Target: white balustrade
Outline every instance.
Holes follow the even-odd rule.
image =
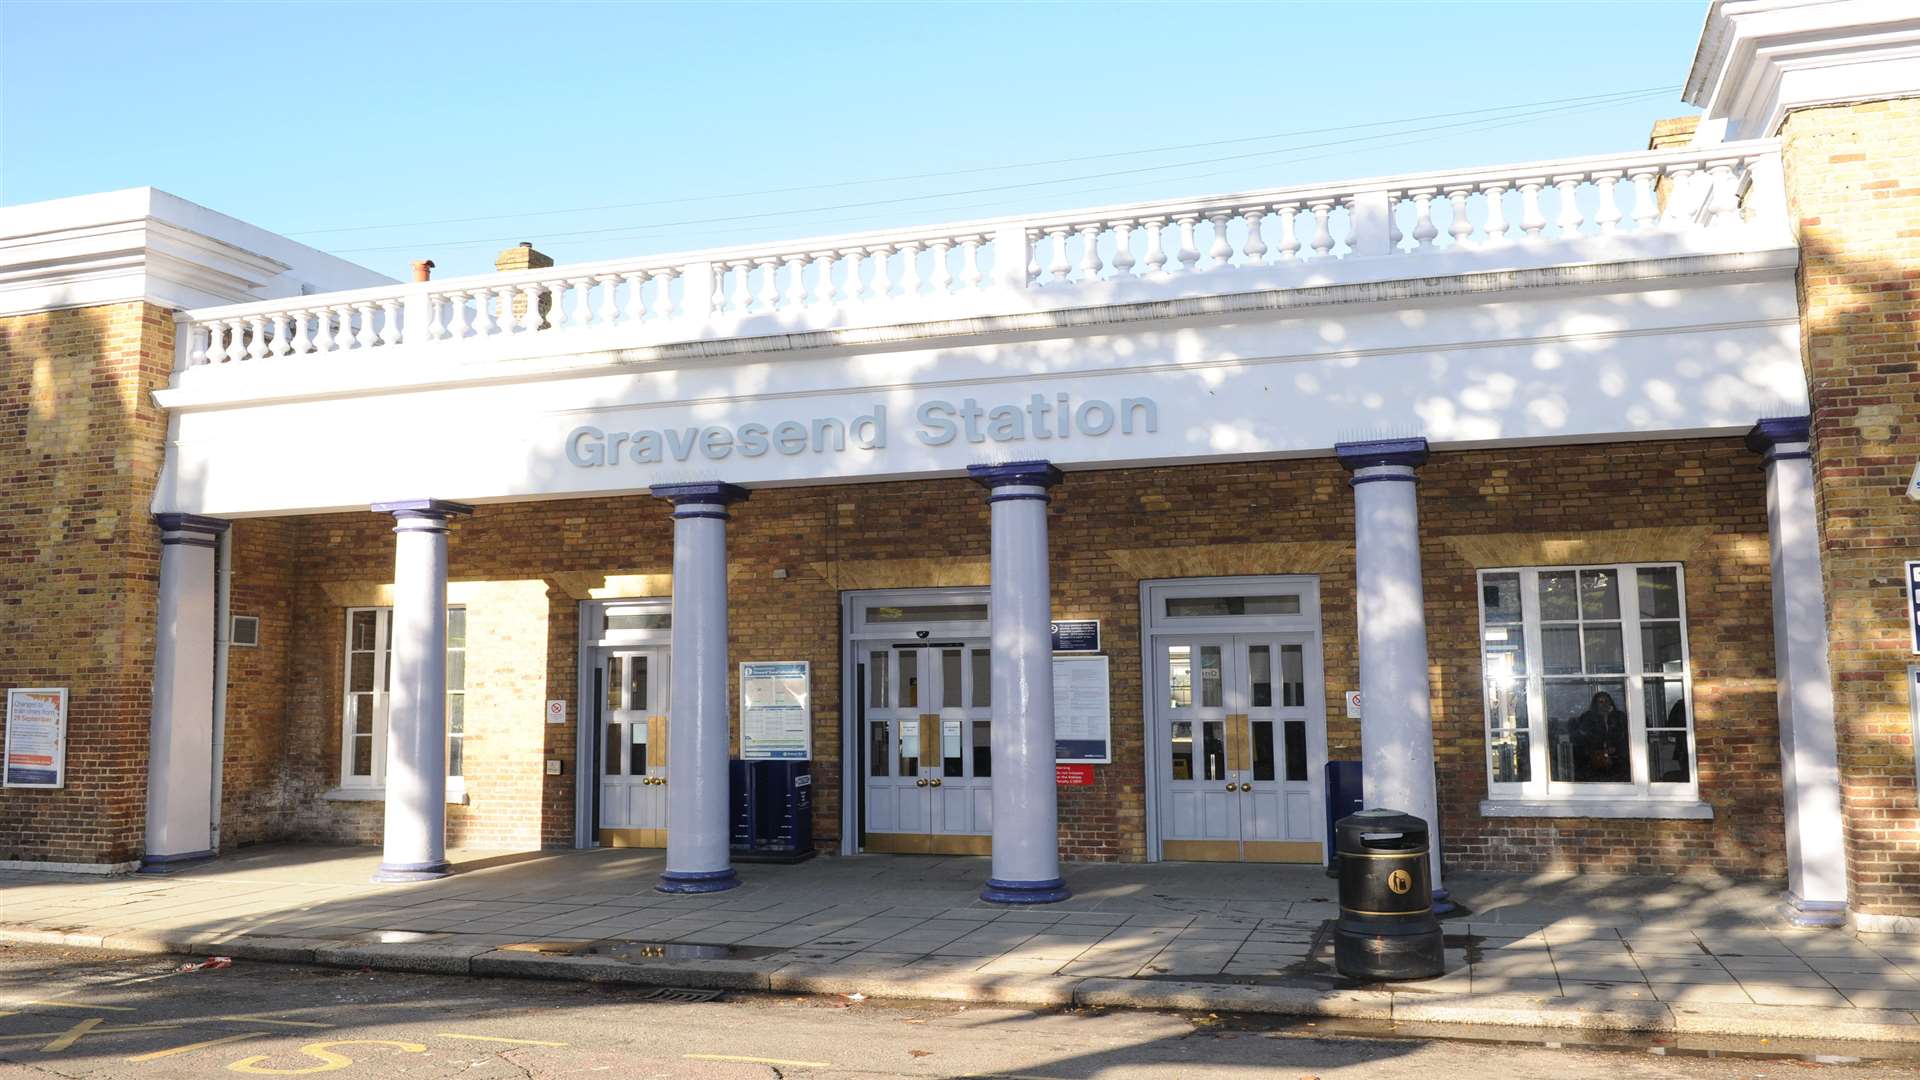
[[[1784,208],[1747,205],[1752,178],[1777,172],[1778,143],[1764,140],[1255,192],[1207,202],[1177,201],[707,252],[522,271],[180,312],[181,366],[228,365],[396,349],[427,350],[534,334],[576,337],[604,347],[672,323],[705,333],[759,334],[752,320],[778,315],[780,332],[802,314],[808,320],[856,309],[862,318],[916,318],[1004,290],[1042,292],[1217,274],[1220,290],[1261,271],[1358,259],[1434,259],[1453,251],[1524,250],[1578,239],[1717,235]]]

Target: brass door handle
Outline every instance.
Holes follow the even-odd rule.
[[[923,778],[916,781],[916,787],[927,787],[929,782]]]
[[[1243,792],[1250,792],[1252,788],[1250,783],[1243,782],[1239,786],[1239,790]]]
[[[940,787],[943,781],[939,778],[934,778],[929,781],[929,786],[934,787]]]
[[[1225,790],[1230,793],[1236,790],[1236,785],[1230,782],[1225,786]]]

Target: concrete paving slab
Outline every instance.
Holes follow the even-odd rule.
[[[1394,996],[1385,991],[1321,991],[1292,987],[1249,986],[1203,983],[1089,978],[1080,981],[1072,999],[1083,1006],[1151,1008],[1188,1010],[1235,1011],[1287,1015],[1341,1017],[1359,1019],[1391,1020]]]

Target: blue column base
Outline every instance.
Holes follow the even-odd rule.
[[[981,893],[981,898],[988,902],[1012,904],[1038,904],[1059,902],[1068,899],[1072,894],[1059,877],[1050,881],[1028,882],[1007,881],[990,878]]]
[[[1450,900],[1450,893],[1446,888],[1432,890],[1432,912],[1436,917],[1453,913],[1457,907]]]
[[[693,894],[725,891],[739,886],[740,882],[736,873],[731,867],[720,871],[696,872],[663,871],[655,891],[670,894]]]
[[[433,863],[394,863],[382,862],[370,880],[375,883],[406,883],[436,880],[450,875],[451,870],[449,862],[443,860]]]
[[[141,865],[137,872],[149,874],[168,873],[185,865],[212,859],[216,853],[210,849],[200,851],[176,854],[142,854]]]
[[[1791,925],[1803,928],[1834,928],[1844,926],[1847,921],[1847,906],[1845,901],[1807,901],[1786,892],[1781,903],[1776,909],[1780,916]]]

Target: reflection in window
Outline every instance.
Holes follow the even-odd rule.
[[[1175,721],[1170,724],[1171,776],[1174,780],[1194,780],[1194,767],[1193,724],[1189,721]]]
[[[898,775],[904,777],[915,777],[919,776],[920,732],[921,721],[915,720],[903,720],[899,722],[898,759]]]
[[[865,621],[869,624],[920,623],[983,622],[988,620],[988,605],[984,603],[970,604],[877,606],[866,608]]]
[[[960,777],[964,775],[963,741],[965,721],[959,720],[942,720],[942,766],[945,777]]]
[[[1251,721],[1252,777],[1254,781],[1273,781],[1276,777],[1274,725],[1271,720]]]
[[[1201,645],[1200,650],[1200,704],[1207,708],[1219,708],[1223,703],[1224,688],[1222,678],[1222,649],[1216,645]]]
[[[1247,655],[1248,660],[1251,706],[1255,708],[1271,707],[1273,703],[1271,661],[1269,646],[1257,645],[1248,647]]]
[[[990,707],[991,678],[990,661],[990,651],[985,649],[973,649],[970,654],[972,683],[970,699],[972,708],[985,709]]]
[[[1282,703],[1285,707],[1298,708],[1305,707],[1304,646],[1296,644],[1282,645],[1280,650],[1283,693]]]
[[[867,667],[869,683],[869,707],[879,709],[890,708],[887,685],[889,653],[885,651],[872,651],[870,655]]]
[[[1193,704],[1192,693],[1192,668],[1190,647],[1185,645],[1168,645],[1167,649],[1168,659],[1168,681],[1169,703],[1171,708],[1188,708]]]
[[[942,649],[941,708],[960,708],[963,704],[963,683],[962,679],[963,649]]]
[[[1224,725],[1224,721],[1206,721],[1202,723],[1203,739],[1203,761],[1206,780],[1220,780],[1225,778],[1227,772]]]
[[[975,720],[972,726],[972,752],[973,776],[977,778],[987,778],[992,776],[991,755],[991,722],[987,720]]]
[[[1168,618],[1194,618],[1300,614],[1301,608],[1300,597],[1296,594],[1217,596],[1209,597],[1170,597],[1165,600],[1164,613]]]
[[[870,775],[876,777],[885,777],[890,775],[890,765],[892,753],[889,737],[889,722],[885,720],[874,720],[869,723],[869,748],[867,756]]]
[[[897,707],[904,709],[918,708],[919,703],[919,681],[918,668],[919,652],[912,650],[896,651],[898,663],[898,695]]]
[[[1308,762],[1306,732],[1306,722],[1299,720],[1287,720],[1284,725],[1285,747],[1285,765],[1286,779],[1290,782],[1305,782],[1308,778]]]

